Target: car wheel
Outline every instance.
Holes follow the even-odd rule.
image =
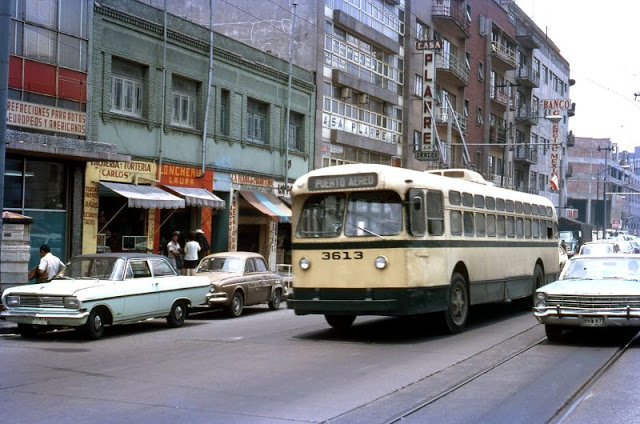
[[[345,331],[349,329],[355,320],[356,316],[354,315],[325,315],[325,318],[328,324],[334,329],[338,331]]]
[[[37,327],[33,325],[29,324],[18,324],[18,331],[21,336],[25,338],[30,338],[35,337],[38,333],[39,332]]]
[[[184,301],[176,301],[172,306],[168,316],[166,318],[168,326],[172,328],[177,328],[183,325],[187,315],[187,303]]]
[[[100,309],[93,309],[90,314],[86,324],[84,328],[85,334],[89,339],[94,340],[100,339],[103,335],[105,326],[106,318],[104,312]]]
[[[244,306],[244,301],[242,293],[238,291],[235,291],[232,298],[231,305],[227,309],[227,313],[232,317],[238,317],[242,314]]]
[[[447,330],[452,334],[460,333],[465,327],[469,311],[469,297],[465,279],[460,273],[454,273],[450,284],[448,298],[448,306],[444,313],[444,319]]]
[[[559,325],[550,325],[546,324],[545,327],[545,331],[547,338],[550,342],[556,342],[560,341],[564,329],[565,328]]]
[[[274,310],[280,309],[279,308],[282,301],[282,291],[279,289],[277,289],[273,292],[271,301],[268,303],[269,309]]]

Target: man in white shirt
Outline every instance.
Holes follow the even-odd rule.
[[[57,257],[52,254],[48,245],[44,243],[39,250],[41,259],[39,265],[31,270],[28,277],[30,279],[36,277],[36,283],[47,282],[56,277],[63,272],[66,267],[64,263]]]

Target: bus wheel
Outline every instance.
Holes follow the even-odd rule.
[[[344,331],[349,329],[355,320],[356,316],[354,315],[325,315],[325,318],[328,324],[334,329],[338,331]]]
[[[469,311],[469,295],[464,277],[458,273],[454,273],[449,287],[448,306],[444,312],[445,324],[449,332],[453,334],[461,332],[465,326]]]

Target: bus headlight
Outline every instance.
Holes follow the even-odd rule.
[[[304,257],[300,259],[299,264],[299,265],[302,270],[306,270],[310,268],[310,261],[308,258]]]
[[[543,308],[547,306],[546,299],[546,293],[542,292],[536,292],[535,299],[535,306],[541,308]]]
[[[383,269],[387,266],[388,262],[386,257],[382,256],[378,256],[375,260],[375,265],[377,269]]]

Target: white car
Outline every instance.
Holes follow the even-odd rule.
[[[565,329],[576,327],[619,327],[623,326],[640,327],[640,255],[619,253],[604,255],[579,255],[569,260],[558,280],[537,289],[534,302],[534,315],[539,322],[544,325],[549,341],[557,340]]]
[[[77,256],[70,260],[62,276],[47,283],[22,285],[6,289],[1,298],[5,309],[0,315],[8,321],[17,323],[20,334],[25,337],[33,336],[39,332],[64,327],[73,327],[83,330],[89,339],[98,339],[102,337],[106,325],[130,323],[152,318],[166,318],[169,327],[182,327],[188,311],[188,307],[203,304],[209,291],[209,281],[206,277],[180,276],[164,256],[152,254],[120,253],[105,253]]]

